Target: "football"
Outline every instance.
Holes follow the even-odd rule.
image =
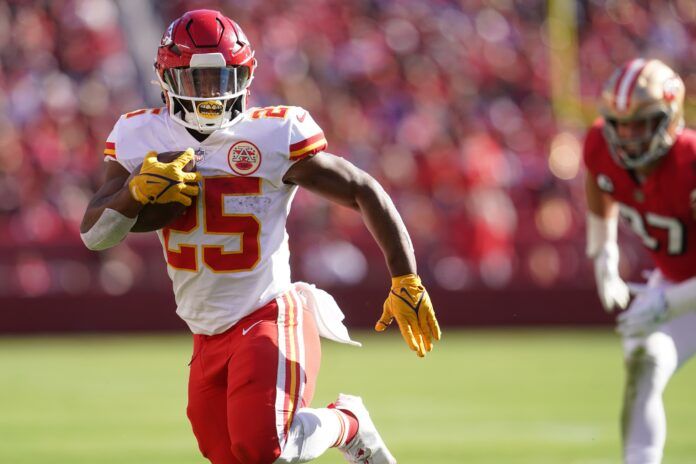
[[[166,226],[178,217],[184,213],[187,207],[179,203],[169,203],[165,204],[149,204],[145,205],[139,214],[137,221],[131,230],[133,232],[148,232],[158,230]],[[180,151],[161,152],[157,156],[158,161],[163,162],[171,162],[183,152]],[[196,169],[195,158],[182,169],[186,172],[195,172]],[[133,172],[131,177],[137,174],[141,170],[139,165]]]

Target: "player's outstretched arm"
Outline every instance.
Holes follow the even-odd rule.
[[[623,309],[627,306],[630,298],[629,289],[619,274],[619,253],[617,241],[618,215],[618,209],[614,200],[607,194],[601,191],[594,178],[588,174],[586,180],[586,196],[588,208],[587,223],[587,254],[594,262],[594,271],[597,289],[601,304],[608,313],[616,307]]]
[[[390,293],[384,305],[382,316],[376,325],[376,330],[383,331],[395,318],[407,345],[421,357],[432,350],[433,342],[440,339],[441,334],[429,296],[416,273],[416,263],[412,245],[406,228],[390,197],[376,180],[344,159],[327,153],[322,153],[295,163],[284,176],[284,182],[298,185],[335,202],[354,209],[360,212],[366,225],[382,250],[392,277],[392,284]]]

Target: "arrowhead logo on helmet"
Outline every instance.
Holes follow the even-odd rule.
[[[249,89],[257,62],[247,37],[236,23],[218,11],[210,10],[192,10],[171,23],[163,36],[158,49],[155,69],[172,121],[205,134],[228,127],[239,121],[246,108]]]
[[[160,45],[161,46],[167,46],[171,45],[173,41],[172,38],[172,34],[173,28],[175,24],[178,21],[173,21],[168,27],[164,35],[161,40]]]

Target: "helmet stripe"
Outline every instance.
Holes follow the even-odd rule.
[[[640,75],[641,75],[647,64],[645,61],[640,68],[636,73],[635,76],[632,81],[627,92],[627,97],[626,108],[630,108],[632,94]]]
[[[635,86],[638,78],[646,63],[644,59],[635,59],[629,63],[625,71],[621,77],[616,95],[615,104],[617,110],[624,111],[628,108],[630,101],[630,94]]]
[[[620,73],[615,82],[613,93],[613,104],[614,108],[616,108],[617,102],[617,97],[619,89],[621,82],[627,71],[630,66],[631,62],[629,62],[623,66]]]

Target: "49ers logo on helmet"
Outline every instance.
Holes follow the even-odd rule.
[[[241,141],[232,145],[228,152],[228,163],[231,169],[236,173],[242,176],[246,176],[254,173],[259,167],[261,163],[261,152],[253,143],[246,141]]]
[[[673,77],[666,80],[663,85],[663,98],[668,102],[674,100],[680,88],[680,82],[678,78]]]

